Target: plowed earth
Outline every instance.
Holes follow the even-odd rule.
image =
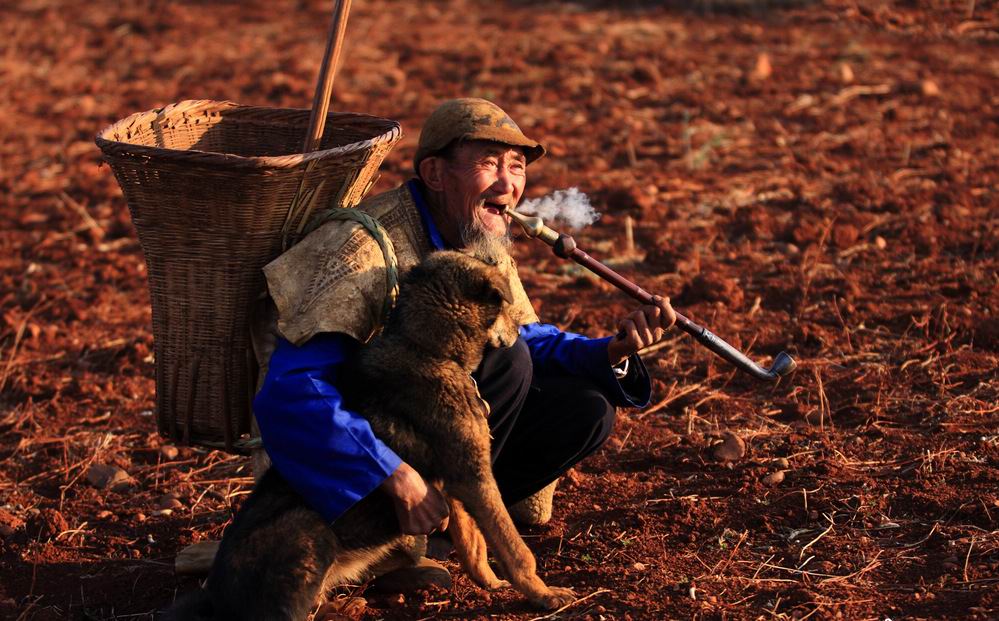
[[[408,136],[387,159],[377,190],[404,180],[422,119],[440,99],[466,94],[492,98],[550,148],[550,156],[531,166],[529,196],[578,185],[604,214],[599,223],[575,234],[577,242],[766,364],[782,348],[795,353],[801,369],[775,386],[747,379],[678,332],[645,358],[656,382],[652,408],[622,412],[613,438],[560,485],[553,523],[524,533],[546,580],[589,596],[560,614],[561,618],[994,619],[999,617],[999,235],[999,12],[991,2],[820,2],[801,5],[705,2],[692,12],[661,4],[355,1],[333,107],[401,119]],[[185,544],[219,537],[251,486],[245,459],[183,446],[175,457],[155,432],[153,341],[144,262],[122,195],[92,141],[96,131],[129,114],[185,99],[226,99],[257,105],[308,107],[324,41],[331,2],[103,2],[24,0],[0,5],[0,310],[0,617],[12,619],[148,619],[198,581],[173,575],[173,558]],[[631,305],[626,298],[523,238],[515,245],[524,280],[543,319],[571,330],[602,336]],[[451,593],[415,594],[400,602],[371,596],[362,618],[535,618],[517,593],[479,591],[452,565],[457,581]],[[135,480],[125,492],[98,489],[83,476],[92,464],[117,465]],[[734,432],[747,444],[746,456],[726,464],[713,457],[723,432]],[[623,235],[628,216],[634,221],[634,248]]]

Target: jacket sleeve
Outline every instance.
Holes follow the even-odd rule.
[[[278,471],[327,521],[332,522],[356,502],[373,491],[400,465],[401,459],[374,435],[369,423],[362,416],[343,407],[341,395],[336,386],[338,369],[358,346],[357,342],[344,334],[318,334],[298,347],[281,338],[273,354],[265,380],[254,401],[254,411],[265,449]]]
[[[645,407],[651,399],[651,380],[645,365],[636,354],[629,358],[627,375],[620,379],[616,378],[607,357],[607,346],[613,337],[591,338],[579,334],[562,331],[550,324],[532,323],[520,327],[520,334],[530,349],[535,372],[544,374],[563,373],[590,378],[603,388],[613,405],[620,407]]]

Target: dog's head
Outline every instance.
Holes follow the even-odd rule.
[[[398,301],[385,330],[386,334],[400,334],[439,355],[460,360],[473,369],[479,364],[485,346],[504,347],[512,345],[518,337],[518,324],[508,313],[513,296],[509,283],[498,268],[478,258],[456,251],[434,252],[402,277]]]

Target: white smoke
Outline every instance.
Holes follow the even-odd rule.
[[[546,196],[540,198],[523,200],[517,208],[518,212],[528,215],[537,215],[547,222],[553,219],[558,220],[573,229],[579,229],[589,225],[596,221],[600,215],[592,206],[588,197],[577,188],[573,187],[566,190],[558,190]]]

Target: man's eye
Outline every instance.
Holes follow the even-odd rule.
[[[498,160],[494,158],[488,158],[480,161],[480,165],[486,167],[495,168],[498,164]]]

